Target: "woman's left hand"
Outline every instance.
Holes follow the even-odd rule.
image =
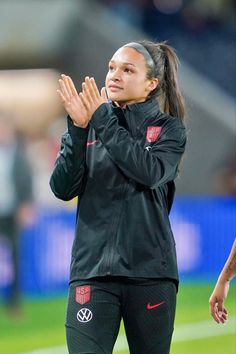
[[[79,95],[88,114],[91,117],[100,105],[108,102],[108,100],[106,92],[105,87],[102,88],[100,94],[95,81],[94,78],[86,77],[84,82],[82,84],[82,91]]]

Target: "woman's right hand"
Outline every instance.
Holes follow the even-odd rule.
[[[82,128],[86,128],[90,119],[91,118],[82,101],[81,98],[78,93],[72,80],[69,76],[62,74],[60,79],[59,80],[60,89],[58,90],[57,91],[61,99],[63,105],[75,125]]]
[[[228,317],[228,313],[225,307],[224,306],[224,302],[227,297],[229,290],[229,285],[230,287],[229,281],[223,282],[219,280],[216,285],[210,297],[209,301],[210,307],[210,311],[212,316],[217,323],[225,323]]]

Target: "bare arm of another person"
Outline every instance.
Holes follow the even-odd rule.
[[[228,314],[227,310],[224,306],[224,301],[227,297],[229,290],[230,285],[230,281],[233,279],[236,274],[236,239],[233,245],[229,256],[220,274],[214,289],[210,297],[209,301],[211,314],[214,319],[217,323],[223,323],[227,320]]]

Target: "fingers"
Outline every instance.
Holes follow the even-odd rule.
[[[79,95],[81,99],[81,100],[88,111],[89,109],[90,111],[90,107],[91,108],[93,104],[93,100],[91,96],[85,83],[83,83],[82,86],[82,91]]]
[[[214,301],[211,301],[210,304],[210,311],[213,318],[218,324],[220,323],[224,324],[227,321],[228,317],[228,311],[222,306],[222,302],[219,306],[219,303]]]
[[[62,95],[61,98],[63,95],[63,102],[70,101],[70,96],[64,81],[65,80],[59,79],[60,90],[58,91],[60,91]]]
[[[94,101],[93,97],[91,95],[90,89],[88,83],[89,79],[87,76],[85,79],[85,82],[82,83],[82,88],[83,98],[85,98],[88,104],[89,102],[92,105]]]
[[[70,77],[70,76],[62,74],[61,76],[63,81],[68,94],[70,97],[71,99],[72,97],[73,96],[77,95],[77,91],[71,78]]]
[[[67,92],[70,97],[72,96],[72,91],[71,93],[70,85],[68,80],[68,76],[67,76],[63,74],[62,73],[61,77],[65,86],[65,88]]]
[[[227,320],[228,314],[227,310],[224,308],[224,304],[222,300],[218,301],[217,306],[217,315],[221,323],[223,323]]]
[[[77,96],[78,94],[76,89],[72,80],[69,76],[62,74],[60,79],[59,80],[60,90],[57,90],[63,102],[65,102],[69,103],[73,96]]]
[[[106,88],[104,87],[102,87],[101,92],[101,96],[103,100],[107,102],[108,100],[107,91],[106,93]]]
[[[73,95],[74,96],[78,95],[77,91],[74,84],[72,80],[69,76],[62,74],[60,80],[59,78],[60,89],[60,93],[58,92],[60,96],[63,101],[70,101]],[[84,96],[87,100],[87,102],[93,103],[95,101],[100,98],[100,94],[95,81],[94,78],[90,78],[89,76],[85,77],[85,81],[82,85],[82,92]]]
[[[72,80],[69,76],[62,74],[60,80],[59,78],[59,83],[60,87],[57,91],[61,99],[63,104],[67,111],[72,109],[72,105],[74,110],[79,107],[83,107],[87,112],[86,114],[92,115],[95,111],[103,102],[107,102],[107,96],[104,87],[102,90],[102,97],[100,94],[94,79],[87,76],[82,84],[82,91],[78,94],[74,84]]]
[[[89,111],[90,107],[90,102],[87,97],[86,94],[85,94],[81,92],[79,95],[79,98],[81,102],[85,108],[86,109]]]
[[[219,318],[217,314],[216,307],[217,303],[216,305],[215,301],[210,301],[210,309],[211,315],[216,322],[219,323],[220,323],[220,322]]]
[[[85,80],[84,85],[82,85],[84,90],[85,90],[86,94],[87,95],[89,100],[92,102],[99,100],[100,96],[100,94],[95,81],[94,78],[86,77]]]
[[[73,82],[71,78],[69,77],[71,76],[67,76],[67,81],[68,85],[70,88],[72,95],[78,95],[77,91]]]
[[[62,91],[58,90],[57,91],[57,92],[59,95],[61,99],[61,100],[63,103],[66,102],[66,99],[63,94]]]
[[[61,99],[63,95],[63,100],[65,100],[69,101],[72,97],[73,96],[78,95],[77,91],[73,82],[70,76],[62,74],[60,79],[59,80],[60,89],[61,95]],[[87,100],[91,102],[96,99],[100,97],[100,95],[95,81],[94,78],[85,77],[85,81],[82,85],[82,89],[83,93],[87,98]]]
[[[100,96],[99,90],[98,89],[94,78],[91,78],[90,80],[90,84],[89,82],[91,90],[94,96],[94,98],[99,98]]]
[[[220,314],[223,310],[223,301],[219,300],[218,299],[217,306],[218,312],[220,312]]]
[[[228,318],[228,313],[226,309],[224,307],[223,311],[218,311],[218,315],[220,322],[224,324],[227,320]]]

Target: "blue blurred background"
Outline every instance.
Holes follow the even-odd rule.
[[[177,182],[177,196],[171,215],[171,221],[176,241],[180,275],[182,281],[215,281],[228,255],[236,233],[236,158],[235,153],[236,119],[235,98],[236,94],[235,37],[236,29],[235,2],[230,0],[178,0],[84,1],[47,0],[41,1],[0,1],[0,115],[7,115],[13,124],[16,136],[24,147],[24,152],[29,162],[33,180],[33,196],[30,202],[30,210],[20,225],[19,250],[20,287],[24,295],[57,295],[66,292],[69,272],[70,254],[74,231],[76,201],[65,203],[56,200],[50,191],[48,183],[59,146],[61,134],[66,130],[65,115],[56,93],[60,72],[71,74],[78,88],[86,75],[94,76],[100,87],[103,83],[109,58],[117,48],[126,42],[144,38],[156,40],[166,40],[175,48],[180,59],[180,80],[182,89],[186,97],[188,113],[187,127],[188,131],[188,144],[180,177]],[[12,260],[11,242],[0,228],[0,296],[6,298],[14,275]]]

